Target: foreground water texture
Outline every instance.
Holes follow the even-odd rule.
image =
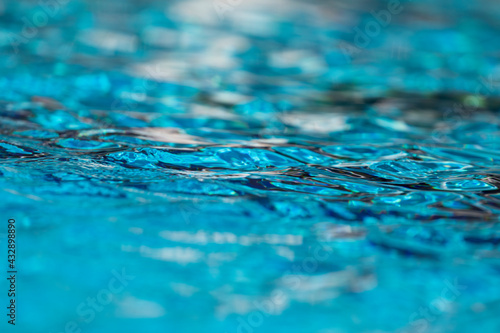
[[[219,332],[223,333],[308,332],[500,332],[500,229],[500,152],[498,63],[500,7],[489,1],[402,2],[397,13],[377,19],[369,12],[388,11],[388,3],[372,1],[339,2],[249,1],[174,1],[166,3],[151,1],[59,1],[46,8],[37,2],[4,2],[1,15],[0,138],[0,170],[2,219],[15,218],[18,228],[17,332]],[[3,245],[8,231],[2,227]],[[356,37],[357,28],[367,37]]]

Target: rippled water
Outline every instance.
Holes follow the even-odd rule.
[[[22,36],[23,18],[40,15],[40,4],[20,2],[4,4],[1,24],[3,37],[0,84],[0,163],[3,217],[18,220],[19,277],[18,332],[63,332],[72,321],[84,332],[411,332],[498,332],[500,328],[499,246],[500,126],[497,84],[498,11],[492,2],[407,3],[365,48],[355,47],[352,29],[374,19],[366,13],[386,9],[386,2],[358,1],[356,5],[337,2],[236,2],[221,17],[211,2],[67,2],[12,53],[12,31]],[[107,288],[117,271],[135,276],[106,303],[93,308],[85,302]]]

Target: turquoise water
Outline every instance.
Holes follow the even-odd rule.
[[[498,72],[498,8],[493,2],[431,1],[404,2],[375,29],[373,12],[389,13],[387,1],[329,2],[298,2],[287,0],[274,3],[259,1],[206,2],[62,1],[51,6],[33,2],[4,2],[0,24],[0,171],[2,218],[17,220],[17,327],[5,324],[9,332],[298,332],[500,332],[500,226],[500,134]],[[1,231],[2,249],[6,249],[7,227]],[[356,37],[357,28],[368,38]]]

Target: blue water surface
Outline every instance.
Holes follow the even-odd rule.
[[[131,333],[144,332],[298,333],[385,332],[500,332],[500,96],[498,88],[499,8],[493,1],[404,1],[383,21],[392,1],[152,1],[59,1],[50,2],[4,1],[0,11],[0,173],[2,220],[17,220],[17,327],[2,322],[8,332],[28,333],[43,332]],[[3,223],[1,260],[6,262],[7,229]],[[3,279],[1,308],[5,310],[7,283]]]

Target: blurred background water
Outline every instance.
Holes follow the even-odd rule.
[[[2,1],[0,8],[0,169],[2,219],[16,218],[18,229],[18,314],[16,327],[6,327],[14,332],[264,332],[500,332],[500,230],[498,226],[500,207],[500,129],[499,6],[493,1],[294,1],[290,0],[92,1],[47,0],[43,1]],[[6,245],[7,228],[3,228],[1,242]]]

